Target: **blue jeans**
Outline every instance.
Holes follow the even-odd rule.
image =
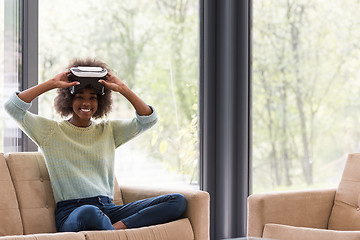
[[[60,232],[75,232],[87,230],[114,230],[113,224],[119,221],[123,222],[127,228],[135,228],[147,226],[164,223],[178,219],[185,212],[187,205],[185,197],[180,194],[170,194],[142,200],[119,206],[115,205],[109,197],[102,196],[80,199],[69,200],[58,202],[55,211],[56,228]]]

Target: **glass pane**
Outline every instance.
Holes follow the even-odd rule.
[[[360,1],[348,1],[262,0],[253,2],[253,22],[254,26],[253,45],[253,112],[253,180],[254,192],[303,188],[337,187],[340,179],[347,154],[351,152],[360,152],[360,132],[358,127],[360,112],[359,100],[360,92],[358,76],[359,72],[359,49],[360,19],[359,15]]]
[[[0,73],[0,98],[2,103],[9,98],[10,94],[19,89],[21,58],[21,36],[20,32],[21,28],[21,6],[20,1],[0,0]],[[0,120],[0,152],[10,152],[21,151],[21,133],[14,121],[3,111],[3,104],[1,104],[0,108],[3,117]]]
[[[198,60],[198,1],[131,0],[125,1],[108,0],[104,1],[92,0],[39,0],[39,81],[45,81],[64,69],[70,59],[77,57],[96,57],[106,62],[125,83],[147,103],[155,107],[159,115],[159,121],[155,127],[119,148],[116,153],[117,175],[121,184],[165,184],[198,185],[198,132],[197,128]],[[108,118],[133,118],[134,110],[126,100],[118,94],[113,94],[114,105],[112,114]],[[39,114],[51,118],[60,119],[52,106],[56,90],[41,96],[39,102]]]

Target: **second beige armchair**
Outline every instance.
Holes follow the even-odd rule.
[[[360,153],[349,154],[339,187],[334,189],[309,190],[286,192],[262,193],[251,195],[248,199],[248,236],[292,240],[351,240],[360,239]]]

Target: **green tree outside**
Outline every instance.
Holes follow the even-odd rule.
[[[338,185],[347,153],[359,151],[360,133],[358,129],[360,109],[359,102],[359,84],[357,71],[359,67],[359,19],[357,14],[360,9],[360,1],[348,1],[268,0],[254,1],[253,34],[253,170],[254,192],[276,190],[316,187],[334,187]]]

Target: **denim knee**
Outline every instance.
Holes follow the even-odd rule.
[[[175,205],[175,209],[174,214],[176,218],[180,218],[183,215],[187,208],[187,201],[183,194],[175,193],[174,194],[170,194],[172,198],[172,200],[176,203]]]
[[[92,205],[84,205],[79,207],[73,211],[65,222],[62,228],[62,231],[70,232],[74,232],[86,230],[112,230],[114,229],[109,218],[97,207]]]
[[[83,205],[77,209],[79,212],[78,217],[78,221],[81,222],[89,222],[89,219],[93,220],[97,220],[99,217],[101,213],[99,212],[101,212],[99,208],[95,206],[91,205]]]

